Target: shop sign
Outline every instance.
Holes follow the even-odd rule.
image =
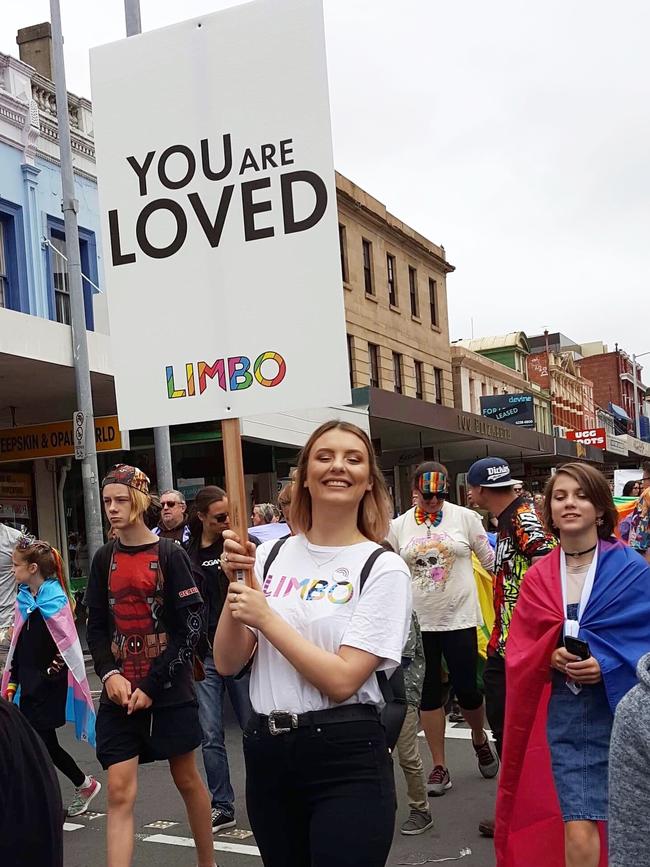
[[[458,430],[464,433],[474,434],[480,437],[498,440],[512,440],[512,432],[506,427],[508,426],[491,423],[481,416],[460,412],[457,417],[458,425]]]
[[[650,444],[628,434],[627,437],[628,450],[644,457],[650,457]]]
[[[606,449],[610,452],[624,457],[628,457],[628,448],[625,436],[618,436],[607,434],[606,439]]]
[[[567,430],[566,437],[568,440],[580,443],[584,446],[593,446],[600,449],[605,449],[607,444],[607,436],[605,428],[595,428],[595,429],[576,431]]]
[[[205,478],[196,477],[196,478],[177,478],[177,484],[179,492],[182,493],[186,501],[194,500],[199,490],[201,490],[205,485]]]
[[[0,500],[0,519],[8,519],[12,521],[15,521],[19,519],[24,521],[30,518],[29,504],[25,501]]]
[[[31,474],[27,473],[4,473],[0,472],[0,498],[19,499],[31,499],[32,495],[32,483]]]
[[[340,263],[336,190],[331,135],[322,0],[257,0],[91,50],[93,117],[116,396],[121,427],[131,429],[244,417],[299,408],[350,404],[350,395]],[[169,68],[173,57],[173,86],[161,86],[160,70]],[[287,310],[299,327],[287,328]]]
[[[533,395],[523,394],[505,394],[480,397],[481,415],[494,421],[499,421],[520,427],[531,428],[535,427],[534,406]]]
[[[68,420],[49,424],[0,430],[0,462],[6,462],[67,456],[75,454],[75,441],[72,418]],[[123,448],[117,416],[95,418],[95,435],[97,451],[115,451]]]

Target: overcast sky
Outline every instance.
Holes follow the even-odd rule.
[[[521,329],[530,334],[559,329],[579,342],[600,339],[639,354],[650,350],[650,122],[650,50],[650,4],[645,0],[629,0],[616,4],[602,0],[398,0],[325,0],[335,159],[337,169],[385,203],[390,211],[436,243],[442,243],[457,271],[448,278],[451,339],[466,337],[479,336]],[[61,0],[69,90],[90,97],[88,48],[124,36],[123,0]],[[144,31],[233,5],[232,0],[141,0]],[[0,21],[0,50],[17,56],[16,29],[49,19],[49,0],[4,1]],[[161,70],[161,87],[169,70]]]

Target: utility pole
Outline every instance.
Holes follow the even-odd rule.
[[[72,343],[77,408],[84,413],[86,422],[85,451],[81,464],[87,547],[90,561],[104,542],[103,537],[95,436],[94,416],[89,364],[77,218],[78,204],[75,194],[67,94],[63,48],[63,41],[59,0],[50,0],[53,55],[62,187],[62,210],[64,216],[70,299]]]
[[[172,468],[170,434],[168,426],[153,428],[157,482],[159,493],[173,488],[173,473]],[[127,38],[142,33],[140,5],[139,0],[124,0],[126,32]]]

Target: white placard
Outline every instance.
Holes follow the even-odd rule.
[[[350,403],[350,394],[321,0],[258,0],[91,50],[92,91],[104,252],[119,426],[128,429],[245,416],[304,407]]]

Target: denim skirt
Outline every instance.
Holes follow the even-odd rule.
[[[550,749],[553,775],[564,821],[583,820],[606,821],[608,816],[608,763],[610,739],[613,719],[603,682],[584,686],[579,694],[575,695],[566,685],[566,675],[554,670],[551,696],[548,708],[547,735]]]

